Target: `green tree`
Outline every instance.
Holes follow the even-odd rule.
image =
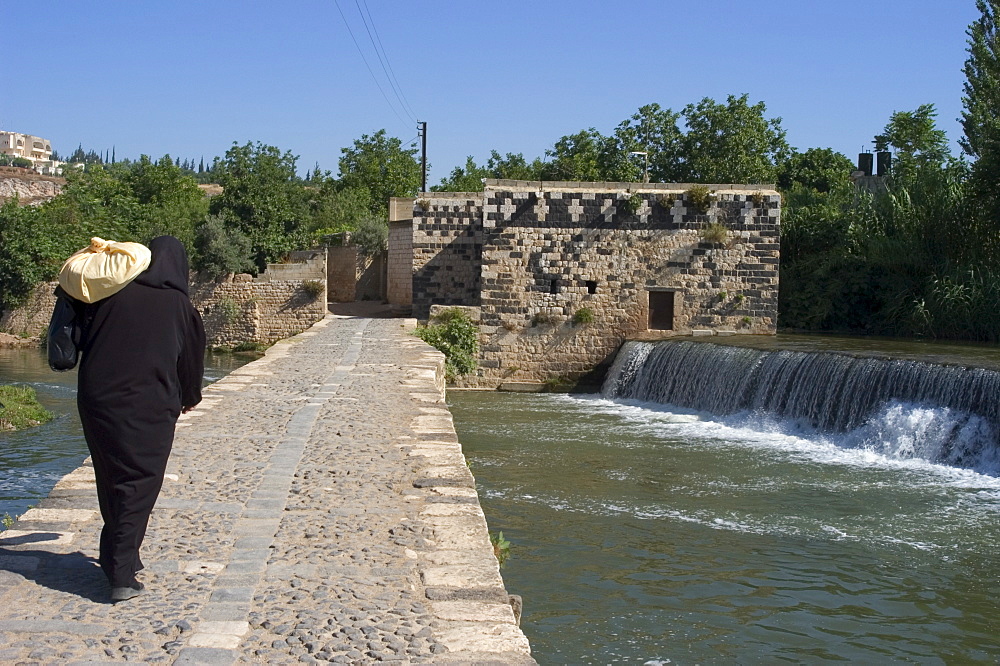
[[[353,243],[360,247],[365,254],[372,256],[385,251],[388,245],[388,225],[386,219],[371,215],[367,215],[359,220],[355,227],[352,237]]]
[[[990,247],[984,248],[984,255],[994,262],[1000,254],[997,230],[1000,226],[1000,195],[997,191],[997,184],[1000,180],[1000,73],[1000,32],[998,28],[998,14],[1000,10],[1000,0],[976,0],[980,17],[968,27],[968,57],[964,65],[965,81],[964,88],[962,122],[964,135],[960,142],[965,153],[973,159],[971,182],[979,209],[977,214],[982,218],[981,224],[991,240]]]
[[[318,179],[314,177],[311,182],[321,184],[310,192],[311,217],[309,231],[314,242],[319,242],[323,236],[357,229],[364,219],[371,216],[371,194],[367,188],[343,187],[336,181],[325,176]]]
[[[553,147],[545,152],[551,159],[545,165],[544,180],[567,181],[589,181],[616,180],[607,176],[607,165],[612,161],[608,152],[619,152],[614,138],[604,136],[593,127],[570,135],[566,135],[557,140]]]
[[[790,151],[779,118],[769,119],[765,118],[766,108],[765,103],[749,104],[748,94],[738,97],[730,95],[724,105],[706,97],[697,104],[687,104],[682,113],[687,130],[680,141],[681,168],[680,179],[705,183],[770,183],[776,180],[777,166]]]
[[[996,112],[1000,107],[1000,34],[997,21],[1000,10],[1000,0],[977,0],[976,4],[981,16],[968,27],[968,56],[963,69],[966,79],[964,86],[962,121],[964,136],[960,141],[963,150],[974,159],[981,159],[985,157],[991,161],[1000,153],[1000,118]]]
[[[194,231],[196,226],[204,217],[208,209],[208,202],[192,176],[174,164],[169,155],[165,155],[157,162],[152,162],[148,156],[142,155],[139,161],[118,163],[110,168],[144,210],[144,228],[136,228],[133,233],[145,241],[159,235],[174,235],[189,248],[194,247]]]
[[[470,155],[464,167],[457,167],[438,185],[431,187],[432,191],[463,192],[483,191],[482,179],[542,180],[545,176],[546,165],[538,158],[529,164],[522,153],[501,155],[498,151],[493,150],[485,166],[478,166]]]
[[[488,168],[476,164],[472,156],[468,156],[464,167],[455,167],[447,177],[443,179],[440,184],[431,187],[431,191],[458,192],[477,192],[483,190],[483,179],[491,177]]]
[[[937,113],[933,104],[922,104],[914,111],[898,111],[893,113],[882,132],[874,137],[875,148],[880,151],[895,149],[896,169],[909,170],[922,163],[941,164],[950,157],[945,131],[936,128],[936,119]]]
[[[820,193],[827,193],[839,187],[847,185],[854,166],[850,159],[840,153],[828,148],[812,148],[802,152],[794,152],[778,166],[776,182],[779,189],[787,191],[798,185]]]
[[[308,208],[304,191],[295,171],[297,158],[289,152],[282,152],[276,147],[248,142],[241,146],[235,143],[216,164],[216,176],[224,191],[211,199],[209,210],[212,215],[223,215],[229,224],[235,225],[250,241],[252,258],[258,270],[263,271],[269,262],[273,262],[305,242]]]
[[[33,207],[20,207],[16,198],[0,206],[0,310],[17,306],[37,283],[51,278],[68,255],[63,256],[60,239],[49,237],[42,222],[41,210]]]
[[[208,215],[196,228],[194,246],[196,250],[192,264],[194,269],[214,278],[231,273],[238,273],[255,270],[255,266],[251,258],[251,242],[236,226],[227,225],[223,215]]]
[[[546,164],[538,157],[529,163],[522,153],[508,153],[502,155],[494,149],[487,161],[486,169],[489,173],[489,178],[500,179],[525,180],[542,180]]]
[[[417,193],[422,181],[421,167],[415,157],[417,148],[406,149],[398,138],[387,136],[386,131],[382,129],[371,135],[365,135],[354,141],[353,147],[341,148],[342,155],[339,162],[339,179],[341,187],[367,190],[370,194],[369,210],[373,214],[387,218],[388,202],[391,197],[414,197]]]
[[[683,179],[681,164],[680,149],[682,134],[677,124],[680,114],[653,103],[639,108],[637,113],[618,125],[614,133],[618,144],[619,175],[624,177],[614,180],[641,181],[644,177],[645,162],[639,155],[632,159],[627,158],[631,152],[647,152],[650,182],[676,182]]]

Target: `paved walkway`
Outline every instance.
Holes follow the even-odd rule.
[[[493,557],[484,517],[443,396],[442,357],[410,334],[407,320],[330,316],[308,331],[271,348],[266,355],[206,389],[203,405],[180,421],[168,474],[143,547],[145,595],[117,604],[107,603],[108,587],[95,561],[100,525],[91,467],[84,466],[64,478],[46,499],[0,536],[0,663],[102,663],[119,661],[185,664],[371,662],[533,664]]]

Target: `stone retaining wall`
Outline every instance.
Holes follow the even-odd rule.
[[[243,274],[227,276],[216,281],[200,280],[195,275],[191,287],[191,300],[202,314],[210,346],[234,347],[244,343],[270,344],[301,332],[326,315],[326,265],[325,250],[291,254],[292,263],[271,265],[257,278]],[[37,286],[24,305],[12,311],[5,311],[0,319],[0,331],[24,337],[44,336],[55,302],[54,291],[57,281]],[[310,282],[322,289],[315,295],[309,291]]]

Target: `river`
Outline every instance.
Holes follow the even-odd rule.
[[[76,409],[76,370],[58,373],[48,368],[43,350],[0,348],[0,383],[18,383],[33,387],[42,405],[55,414],[55,419],[43,425],[12,433],[0,433],[0,518],[5,514],[16,517],[45,497],[58,480],[81,464],[88,454]],[[253,358],[247,356],[227,354],[208,354],[206,358],[205,383],[212,383]]]
[[[512,541],[512,556],[502,572],[509,591],[524,596],[522,627],[540,664],[596,664],[919,663],[996,663],[1000,658],[1000,476],[986,463],[973,470],[900,454],[899,447],[859,446],[857,434],[814,431],[796,422],[738,410],[724,415],[641,400],[588,395],[534,395],[449,391],[448,400],[491,527]],[[75,414],[75,373],[49,372],[40,351],[0,349],[0,380],[30,383],[57,419],[38,428],[0,435],[0,514],[17,515],[43,497],[60,477],[78,466],[87,453]],[[874,433],[906,440],[942,418],[934,406],[898,404]],[[1000,358],[991,348],[961,349],[896,345],[890,355],[958,362],[967,356],[985,368]],[[208,380],[215,380],[247,359],[222,355],[211,359]],[[837,349],[864,344],[823,339],[816,344]],[[804,340],[787,340],[792,347],[813,347]]]
[[[540,664],[918,663],[996,663],[1000,656],[1000,484],[993,457],[962,467],[941,464],[878,440],[913,441],[950,413],[932,405],[896,402],[848,433],[816,429],[793,419],[738,408],[722,415],[687,407],[599,395],[532,395],[450,391],[447,397],[491,527],[512,542],[512,555],[502,572],[509,591],[524,596],[522,627]],[[854,352],[965,362],[942,347],[869,343]],[[986,367],[1000,358],[995,349],[964,349]],[[838,347],[825,339],[819,346]]]

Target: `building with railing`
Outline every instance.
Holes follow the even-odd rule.
[[[22,158],[31,161],[33,169],[40,173],[52,175],[61,172],[62,162],[52,160],[52,152],[51,144],[48,140],[36,136],[6,131],[0,131],[0,153],[11,158]]]

